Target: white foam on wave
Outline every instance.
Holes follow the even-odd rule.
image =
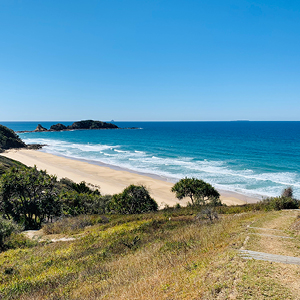
[[[134,150],[135,153],[143,154],[147,154],[143,151]]]
[[[105,145],[95,144],[84,144],[72,143],[61,140],[60,140],[37,138],[38,139],[24,139],[25,143],[30,144],[44,144],[48,146],[45,146],[49,148],[68,149],[74,149],[79,150],[83,152],[100,152],[104,150],[111,150],[120,147],[120,146]]]
[[[114,149],[115,152],[122,153],[128,153],[128,151],[118,150],[119,149]]]
[[[90,152],[99,152],[105,150],[111,150],[118,147],[118,146],[100,145],[92,145],[76,144],[72,144],[71,147],[76,149],[80,149],[81,151]]]

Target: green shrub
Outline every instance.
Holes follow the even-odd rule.
[[[61,178],[59,182],[60,185],[63,190],[71,191],[75,191],[79,193],[85,193],[89,194],[100,195],[100,191],[97,189],[94,190],[89,187],[86,183],[87,182],[83,181],[78,184],[71,180],[67,178]]]
[[[122,193],[114,195],[111,200],[109,204],[109,209],[117,213],[124,214],[137,214],[155,211],[159,210],[158,209],[158,205],[153,198],[152,199],[147,190],[144,186],[139,186],[131,185],[124,189]]]
[[[26,229],[35,229],[40,228],[41,224],[46,218],[49,219],[60,214],[60,204],[58,201],[58,192],[56,188],[56,177],[47,174],[46,171],[40,171],[36,167],[32,168],[17,168],[13,167],[1,176],[0,185],[0,212],[11,218],[16,222],[24,224]]]
[[[203,208],[199,214],[197,214],[196,219],[199,220],[204,219],[208,220],[212,223],[214,220],[218,220],[219,219],[217,211],[212,207],[208,206],[204,208]]]
[[[111,199],[111,196],[108,195],[102,196],[96,193],[79,193],[75,191],[67,191],[69,192],[64,192],[60,194],[60,199],[62,210],[63,215],[77,216],[83,214],[103,214],[107,211],[107,207],[108,203]]]
[[[295,209],[299,208],[299,201],[295,199],[287,197],[281,197],[283,196],[279,197],[273,197],[265,199],[262,201],[262,205],[265,206],[266,210],[274,210],[291,209]]]
[[[5,243],[8,238],[15,232],[19,232],[21,229],[21,227],[11,220],[4,219],[1,215],[0,218],[0,250],[6,249],[5,248]]]
[[[29,238],[24,235],[25,234],[13,232],[6,240],[5,243],[5,248],[9,249],[26,248],[30,248],[35,246],[39,244],[40,243],[36,240],[29,239]]]

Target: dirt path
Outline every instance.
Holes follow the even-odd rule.
[[[300,265],[300,258],[296,257],[281,255],[277,255],[261,252],[254,251],[248,250],[240,250],[240,251],[243,255],[242,257],[246,259],[250,259],[252,258],[254,259],[267,261],[272,262],[277,262],[281,263],[290,264]]]
[[[24,235],[28,238],[33,240],[37,240],[40,242],[46,241],[51,242],[62,242],[73,241],[77,239],[73,237],[62,237],[59,235],[48,235],[48,236],[44,234],[42,229],[40,230],[28,230],[23,232]],[[53,238],[54,237],[56,238]]]
[[[291,230],[293,224],[299,214],[299,211],[282,211],[274,213],[271,218],[260,219],[255,221],[247,226],[247,235],[242,247],[239,251],[241,256],[246,259],[251,259],[267,261],[274,264],[276,271],[272,276],[275,279],[279,280],[293,292],[295,299],[300,299],[300,240],[295,231]]]

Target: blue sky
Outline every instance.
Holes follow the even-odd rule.
[[[0,121],[69,121],[85,119],[110,120],[234,120],[240,119],[259,120],[300,120],[300,1],[243,1],[212,0],[208,1],[147,0],[88,0],[84,1],[48,0],[0,0]]]

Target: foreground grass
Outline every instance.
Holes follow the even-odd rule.
[[[245,227],[253,221],[272,217],[273,212],[249,212],[236,215],[224,215],[215,223],[195,219],[196,212],[180,209],[175,212],[163,212],[152,214],[125,216],[111,216],[109,222],[106,218],[95,216],[87,220],[87,217],[78,217],[69,222],[67,227],[63,221],[47,229],[51,232],[76,237],[75,241],[51,243],[42,243],[30,248],[9,250],[0,254],[0,298],[5,299],[262,299],[266,298],[277,299],[294,299],[290,291],[272,276],[275,267],[271,263],[240,259],[236,250],[240,248],[245,238]]]

